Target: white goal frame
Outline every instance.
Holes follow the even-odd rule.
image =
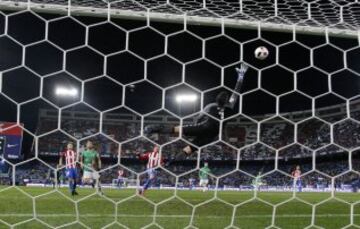
[[[306,26],[294,24],[287,24],[275,23],[264,21],[256,21],[236,19],[225,17],[207,17],[188,15],[187,11],[182,14],[162,13],[152,12],[151,8],[147,8],[146,11],[137,11],[118,9],[110,7],[114,4],[122,1],[114,1],[110,3],[106,3],[108,8],[71,5],[71,0],[68,0],[68,5],[30,2],[32,0],[26,0],[29,2],[22,2],[11,0],[0,1],[0,10],[16,10],[16,11],[24,9],[31,10],[35,12],[50,13],[69,15],[100,17],[109,17],[126,19],[139,20],[150,19],[154,21],[173,23],[177,23],[192,24],[208,26],[224,26],[247,29],[257,29],[261,28],[262,31],[291,32],[294,33],[314,35],[323,35],[348,38],[356,38],[360,37],[360,30],[341,29],[330,26],[319,27],[311,26]],[[276,16],[277,14],[277,0],[274,0],[275,7],[274,8]],[[240,4],[240,11],[236,13],[242,13],[242,0],[239,0]],[[308,13],[308,19],[311,19],[311,13],[309,8]],[[343,7],[340,7],[340,14],[342,14]],[[206,8],[206,1],[204,0],[204,4],[203,8]],[[152,8],[155,9],[165,5],[162,5]]]

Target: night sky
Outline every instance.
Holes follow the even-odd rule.
[[[135,21],[112,19],[110,23],[101,18],[78,17],[74,18],[25,12],[21,13],[5,12],[10,15],[8,23],[8,36],[4,34],[5,17],[0,15],[0,71],[2,71],[2,93],[0,97],[0,121],[16,121],[17,106],[6,98],[3,93],[17,103],[34,100],[20,106],[20,120],[29,131],[36,131],[39,110],[44,108],[58,110],[44,100],[34,99],[40,95],[40,89],[42,84],[42,96],[56,106],[71,110],[84,109],[70,106],[71,103],[79,101],[82,93],[86,102],[99,111],[105,111],[123,103],[140,114],[145,114],[161,108],[163,94],[161,88],[167,88],[165,95],[165,107],[172,112],[181,116],[190,114],[201,109],[200,102],[190,106],[179,107],[174,101],[174,96],[179,93],[193,92],[202,97],[204,105],[213,101],[218,92],[227,89],[219,87],[223,78],[224,85],[230,90],[235,86],[236,76],[234,68],[238,66],[241,58],[252,66],[246,75],[242,91],[243,97],[241,105],[243,113],[250,116],[276,113],[276,102],[279,102],[279,113],[295,111],[310,110],[314,101],[316,108],[338,104],[345,104],[346,100],[358,95],[360,90],[360,66],[358,62],[360,58],[360,49],[355,49],[358,45],[357,40],[331,37],[327,45],[325,35],[312,36],[296,34],[296,42],[291,42],[294,38],[292,33],[262,32],[258,39],[258,31],[230,28],[225,27],[225,35],[221,35],[221,27],[207,27],[189,24],[185,32],[183,24],[167,24],[150,20],[151,27],[146,27],[146,21]],[[55,97],[54,90],[57,85],[70,86],[78,89],[81,93],[77,98],[67,99]],[[269,58],[262,61],[254,58],[254,50],[259,46],[266,46],[270,52]],[[48,20],[49,27],[46,41],[45,20]],[[181,84],[183,76],[190,86]],[[22,67],[22,54],[25,50],[25,60]],[[89,26],[87,39],[85,25]],[[346,66],[352,71],[342,70]],[[151,82],[141,81],[145,77]],[[270,93],[279,97],[278,101]],[[338,94],[326,94],[331,91]],[[81,80],[85,81],[83,89]],[[206,58],[201,58],[204,52]],[[94,110],[88,107],[84,110]]]

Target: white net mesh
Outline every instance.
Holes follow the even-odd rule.
[[[1,1],[0,36],[0,138],[0,228],[356,228],[360,227],[358,197],[359,179],[358,153],[359,139],[359,85],[358,1],[244,1],[63,1],[59,0],[25,1]],[[70,196],[63,166],[57,166],[60,154],[69,141],[74,142],[77,153],[84,152],[88,139],[94,143],[102,161],[101,169],[91,163],[89,171],[97,175],[94,189],[89,185],[81,183],[78,196]],[[149,126],[160,126],[162,130],[194,123],[200,114],[208,118],[218,130],[211,140],[199,143],[199,137],[213,133],[213,128],[203,130],[201,134],[187,135],[182,128],[176,133],[169,131],[150,133],[146,131]],[[139,161],[137,153],[151,151],[156,144],[160,145],[160,154],[164,161],[156,170],[156,178],[145,195],[139,195],[138,190],[148,179],[146,164]],[[225,113],[223,119],[204,109],[222,90],[239,96],[233,109]],[[234,91],[237,76],[235,70],[242,62],[249,66],[241,91]],[[262,61],[255,58],[254,49],[264,45],[269,51],[269,57]],[[207,161],[211,170],[207,177],[199,179],[199,171]],[[22,149],[12,137],[23,130]],[[182,155],[183,148],[192,147],[193,153],[187,156]],[[22,152],[20,158],[12,148]],[[77,158],[78,168],[83,165]]]

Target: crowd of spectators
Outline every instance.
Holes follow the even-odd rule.
[[[200,149],[200,160],[209,162],[214,176],[220,177],[218,183],[220,187],[229,186],[235,187],[251,185],[255,176],[262,175],[263,184],[271,186],[290,186],[293,180],[289,175],[299,160],[309,158],[316,155],[317,159],[316,170],[320,172],[311,172],[302,178],[305,185],[314,186],[319,185],[323,186],[349,184],[359,177],[353,173],[341,174],[349,169],[348,160],[322,160],[334,155],[338,155],[346,153],[343,149],[333,145],[315,152],[311,151],[330,144],[333,135],[333,142],[342,147],[352,149],[360,145],[360,136],[357,132],[359,125],[349,120],[338,123],[331,129],[328,124],[317,119],[313,119],[300,123],[296,127],[282,119],[277,119],[260,124],[260,133],[258,134],[257,124],[243,123],[230,123],[223,134],[224,142],[215,142]],[[79,148],[81,152],[88,137],[93,141],[101,157],[108,158],[114,158],[114,164],[120,152],[121,159],[126,168],[123,168],[128,179],[143,181],[145,175],[136,174],[145,170],[145,164],[137,160],[137,154],[152,150],[153,143],[140,136],[141,124],[139,119],[103,121],[101,129],[98,121],[83,119],[63,119],[60,127],[67,135],[60,131],[54,132],[39,139],[38,144],[39,156],[46,161],[49,156],[49,164],[55,168],[59,153],[63,151],[67,142],[76,139],[81,139]],[[187,186],[190,179],[198,179],[197,171],[189,173],[195,166],[199,155],[193,154],[182,159],[184,163],[170,164],[187,144],[184,140],[176,139],[177,135],[159,134],[147,136],[156,143],[163,144],[162,155],[166,164],[164,166],[167,170],[176,175],[187,174],[179,177],[177,185]],[[16,167],[16,182],[22,185],[26,181],[43,183],[48,182],[50,171],[48,167],[43,164],[27,163]],[[175,186],[175,177],[165,170],[160,170],[156,185]],[[116,178],[119,167],[107,166],[113,168],[106,170],[102,173],[101,182],[109,184]],[[38,134],[49,131],[49,127],[56,126],[57,119],[45,118],[38,123]],[[303,173],[313,170],[312,160],[300,163]],[[355,170],[360,171],[360,167],[354,158],[352,166]],[[235,170],[238,158],[241,172],[230,172]],[[273,172],[275,159],[278,159],[278,171]],[[10,182],[4,176],[0,176],[0,183]],[[294,142],[294,138],[298,144],[284,147]],[[186,141],[191,142],[191,137],[185,136]],[[170,126],[175,123],[162,123],[158,123]],[[215,178],[211,178],[212,184],[216,183]],[[334,176],[338,176],[334,181],[330,180]],[[297,159],[296,163],[290,160]],[[102,129],[102,134],[97,133]],[[298,129],[294,133],[294,128]],[[358,153],[353,151],[353,155]],[[11,169],[9,174],[11,178]],[[277,153],[276,149],[280,149]]]
[[[266,144],[275,148],[279,148],[287,145],[293,142],[294,136],[294,130],[293,125],[287,122],[278,122],[274,123],[268,123],[261,125],[260,134],[260,140]]]
[[[259,139],[259,144],[253,144],[257,139],[257,131],[256,124],[242,123],[235,125],[237,123],[229,123],[229,127],[224,129],[228,134],[224,134],[224,144],[215,141],[213,145],[207,146],[201,150],[201,157],[210,160],[237,160],[236,151],[240,149],[240,156],[241,160],[259,160],[274,159],[276,152],[270,148],[281,149],[281,155],[286,155],[287,158],[295,158],[311,156],[307,149],[317,149],[331,143],[330,134],[331,129],[328,124],[317,119],[311,119],[305,122],[301,123],[297,126],[297,136],[294,136],[294,126],[288,122],[280,119],[277,119],[272,122],[268,122],[261,124]],[[62,130],[74,138],[79,139],[90,136],[97,146],[98,150],[103,157],[118,157],[120,142],[122,142],[121,149],[121,157],[128,158],[134,158],[136,152],[144,152],[152,149],[152,143],[140,137],[141,125],[140,121],[135,119],[129,121],[125,120],[113,121],[109,122],[104,120],[101,134],[96,135],[100,128],[100,123],[92,120],[80,119],[76,120],[72,119],[64,119],[61,124]],[[360,126],[352,121],[345,121],[334,125],[333,132],[333,142],[345,148],[352,149],[360,145],[360,136],[356,131]],[[51,155],[56,156],[62,151],[65,144],[69,141],[74,140],[62,132],[58,131],[39,139],[39,155]],[[186,142],[179,140],[174,142],[176,135],[156,134],[148,137],[153,141],[160,144],[165,144],[163,148],[163,155],[171,159],[186,146]],[[39,121],[38,132],[42,133],[57,121],[49,118]],[[283,148],[295,141],[306,147],[292,148],[294,147]],[[339,153],[339,149],[332,151],[330,147],[325,154]],[[191,137],[184,136],[185,139],[191,142]],[[80,149],[84,145],[84,141],[80,141]],[[188,158],[190,160],[196,159],[196,155]],[[169,123],[161,123],[165,125],[176,125]]]
[[[358,130],[360,129],[360,124],[350,120],[346,120],[341,122],[334,126],[334,141],[338,144],[346,148],[351,149],[356,148],[354,147],[360,146],[360,134]]]

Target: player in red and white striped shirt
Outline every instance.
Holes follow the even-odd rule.
[[[123,169],[119,169],[118,171],[117,184],[118,188],[121,188],[121,185],[124,184],[124,171]]]
[[[294,189],[296,185],[296,188],[297,186],[299,192],[303,191],[302,190],[301,174],[301,170],[299,165],[297,165],[295,169],[292,173],[291,175],[294,177]]]
[[[63,159],[65,159],[66,177],[68,178],[69,182],[69,189],[72,195],[79,195],[76,191],[76,187],[77,183],[76,184],[77,174],[76,164],[77,158],[77,153],[72,149],[74,148],[73,143],[71,143],[71,142],[67,144],[67,147],[65,151],[61,153],[60,154],[59,165],[59,169],[63,164]]]
[[[156,169],[159,165],[163,164],[163,161],[161,157],[160,158],[159,147],[157,146],[155,146],[152,152],[147,152],[143,154],[138,153],[138,156],[140,160],[147,160],[147,169],[148,177],[145,182],[142,188],[142,189],[139,190],[139,194],[142,195],[143,195],[146,190],[150,187],[151,183],[155,180],[156,176]]]

